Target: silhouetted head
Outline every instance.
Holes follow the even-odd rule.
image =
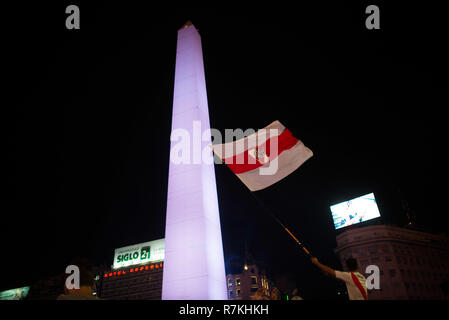
[[[353,272],[358,270],[358,263],[356,259],[351,257],[346,260],[346,266],[348,270],[348,271]]]

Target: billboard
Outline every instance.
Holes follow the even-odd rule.
[[[0,300],[20,300],[24,299],[28,295],[30,288],[31,287],[27,286],[25,287],[24,287],[13,289],[8,290],[0,292]]]
[[[355,224],[363,222],[376,218],[380,217],[380,213],[378,209],[374,193],[370,193],[341,203],[336,204],[330,207],[332,214],[334,224],[336,229],[343,228]]]
[[[120,248],[116,249],[115,248],[113,267],[115,269],[126,267],[128,266],[142,264],[164,260],[165,252],[165,240],[163,239],[156,240]]]

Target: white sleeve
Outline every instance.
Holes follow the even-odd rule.
[[[352,280],[351,274],[348,272],[343,272],[335,270],[335,274],[336,278],[344,281],[345,282],[351,282]]]

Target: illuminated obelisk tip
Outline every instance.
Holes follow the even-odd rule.
[[[170,151],[181,143],[189,143],[181,149],[189,151],[189,160],[181,163],[174,161],[175,154],[170,153],[167,201],[165,242],[165,259],[163,273],[162,299],[169,300],[227,299],[226,281],[215,175],[213,161],[204,161],[204,155],[198,155],[198,150],[205,150],[211,144],[210,135],[202,135],[210,126],[200,33],[191,22],[187,21],[178,31],[172,121],[172,132],[184,132],[190,141],[172,139]],[[202,127],[198,137],[198,126]],[[210,151],[206,155],[213,156]]]

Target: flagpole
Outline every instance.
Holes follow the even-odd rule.
[[[311,253],[305,248],[305,247],[293,234],[276,216],[268,206],[267,206],[256,196],[254,192],[250,191],[252,195],[256,200],[270,215],[287,233],[291,236],[300,247],[308,256],[312,257]]]
[[[305,247],[293,234],[276,216],[269,207],[264,204],[255,194],[255,192],[251,191],[248,192],[254,197],[261,207],[263,207],[278,224],[291,236],[300,247],[309,257],[313,257],[311,254]],[[222,164],[225,164],[225,160],[221,159]],[[246,185],[245,184],[245,188],[248,189]],[[226,167],[229,169],[228,165]]]

